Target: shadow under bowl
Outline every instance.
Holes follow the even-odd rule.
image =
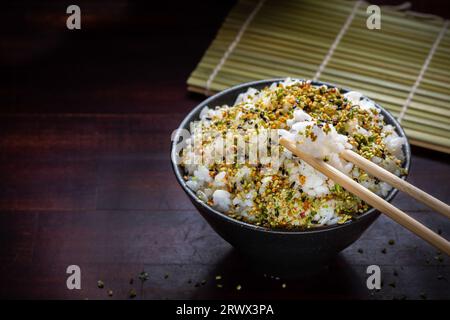
[[[356,218],[344,224],[327,226],[298,231],[294,230],[275,230],[239,221],[211,207],[197,198],[194,192],[188,188],[183,178],[183,168],[175,162],[177,142],[181,139],[179,131],[174,137],[171,148],[171,161],[174,172],[179,183],[194,205],[206,220],[217,233],[245,256],[271,265],[298,266],[320,262],[330,259],[357,240],[362,234],[375,220],[381,212],[373,208],[363,213]],[[228,89],[208,98],[192,110],[180,124],[179,129],[189,130],[190,123],[199,119],[200,112],[206,106],[214,107],[226,104],[233,105],[238,95],[250,88],[261,89],[275,82],[283,81],[285,79],[270,79],[241,84]],[[399,123],[388,111],[376,104],[383,115],[386,123],[395,127],[399,136],[407,138]],[[411,157],[410,146],[407,140],[403,148],[405,156],[403,167],[409,170]],[[398,191],[393,188],[384,199],[391,202]],[[336,87],[327,83],[312,81],[313,85],[326,85],[330,87]],[[339,88],[341,93],[347,93],[349,89]]]

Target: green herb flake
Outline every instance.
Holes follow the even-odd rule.
[[[439,256],[438,259],[439,262],[443,262],[444,260],[442,256]]]
[[[149,278],[149,276],[147,272],[143,271],[138,275],[140,276],[138,276],[141,281],[144,282],[148,280]]]
[[[129,298],[133,299],[134,298],[137,296],[136,290],[132,288],[132,289],[129,290]]]

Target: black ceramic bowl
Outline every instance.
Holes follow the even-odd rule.
[[[374,221],[380,214],[377,210],[371,209],[351,221],[341,225],[327,226],[303,231],[273,230],[236,220],[216,210],[198,199],[194,193],[187,187],[183,178],[183,168],[175,163],[175,144],[180,140],[180,136],[176,135],[173,140],[171,150],[171,159],[174,172],[179,183],[197,209],[218,234],[246,256],[264,260],[268,262],[283,263],[283,262],[296,263],[322,261],[330,258],[357,240],[361,235]],[[205,100],[192,110],[178,127],[189,130],[190,121],[198,120],[201,110],[206,106],[213,107],[226,104],[233,105],[238,95],[251,87],[261,89],[275,82],[283,81],[285,79],[271,79],[241,84],[221,92]],[[384,116],[386,123],[393,125],[400,136],[404,137],[405,133],[394,117],[381,106],[376,105]],[[404,167],[409,169],[410,163],[410,147],[408,141],[404,147],[405,158]],[[393,188],[385,199],[390,202],[399,191]],[[314,86],[325,84],[332,87],[329,83],[313,82]],[[339,88],[342,93],[351,91]]]

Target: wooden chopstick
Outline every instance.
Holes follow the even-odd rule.
[[[339,184],[348,191],[352,193],[370,205],[388,216],[395,221],[411,231],[443,252],[450,256],[450,242],[437,234],[388,202],[378,196],[374,193],[358,184],[358,183],[322,160],[313,157],[297,148],[295,143],[285,138],[280,138],[279,143],[298,157],[303,160],[317,170]]]
[[[363,157],[351,150],[346,150],[339,154],[344,159],[356,165],[365,171],[396,188],[404,192],[450,219],[450,206],[432,196],[395,175]]]

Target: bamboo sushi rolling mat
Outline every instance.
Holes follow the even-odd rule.
[[[240,83],[261,79],[284,77],[319,80],[360,91],[387,109],[399,119],[411,143],[450,154],[450,33],[449,22],[437,17],[407,11],[400,7],[381,7],[381,30],[371,30],[367,28],[366,21],[369,15],[366,11],[369,3],[362,1],[334,0],[327,1],[301,0],[241,0],[232,9],[209,48],[187,81],[189,90],[209,95]]]

